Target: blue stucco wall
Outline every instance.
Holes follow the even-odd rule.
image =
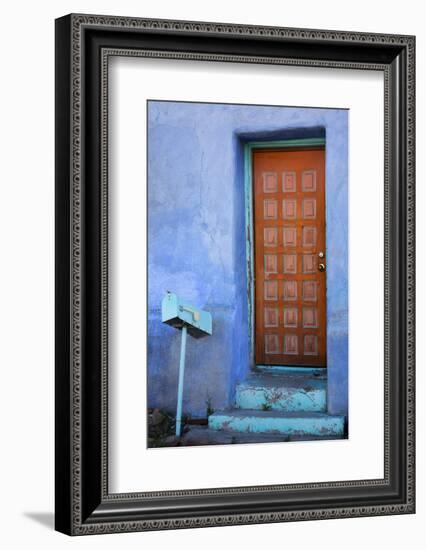
[[[328,407],[332,413],[347,413],[347,136],[348,112],[342,110],[148,101],[148,405],[173,411],[176,406],[176,395],[180,332],[161,323],[160,304],[165,292],[169,290],[182,296],[185,300],[210,311],[213,317],[213,335],[199,340],[188,340],[183,407],[184,413],[194,416],[206,416],[207,400],[215,410],[233,404],[236,383],[244,379],[250,370],[249,357],[245,209],[244,192],[244,143],[249,141],[326,136],[327,309],[328,321],[327,333],[329,386]]]

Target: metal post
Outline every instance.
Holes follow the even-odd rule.
[[[181,430],[182,403],[183,395],[184,374],[185,364],[186,345],[187,331],[187,326],[185,323],[182,328],[181,344],[180,359],[179,370],[178,393],[177,405],[176,420],[176,436],[179,438]]]

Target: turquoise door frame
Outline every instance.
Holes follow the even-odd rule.
[[[255,142],[248,142],[244,144],[244,184],[245,206],[246,248],[247,284],[248,308],[249,346],[249,358],[251,368],[261,367],[264,365],[255,365],[254,345],[255,339],[254,330],[255,332],[254,303],[255,297],[254,290],[255,286],[254,265],[254,240],[253,217],[253,185],[252,162],[252,154],[254,150],[269,149],[287,149],[305,147],[325,146],[326,141],[325,138],[307,138],[299,139]]]

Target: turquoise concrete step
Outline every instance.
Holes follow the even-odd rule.
[[[300,436],[343,437],[344,433],[345,417],[340,415],[330,415],[320,412],[294,412],[232,409],[230,410],[218,411],[209,416],[209,429],[221,430],[233,432],[282,434],[288,436]]]
[[[263,372],[259,374],[255,374],[236,386],[236,407],[244,409],[263,410],[319,412],[326,412],[326,395],[327,385],[326,374],[311,371],[305,372],[298,370],[285,373]]]

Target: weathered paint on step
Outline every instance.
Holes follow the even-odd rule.
[[[344,437],[344,423],[345,417],[340,415],[330,415],[318,412],[287,412],[275,411],[241,410],[236,409],[227,411],[218,411],[209,416],[209,428],[212,429],[236,432],[259,433],[278,433],[290,436],[294,435],[335,436]]]
[[[316,376],[312,373],[290,372],[286,374],[277,374],[269,373],[254,375],[236,386],[236,406],[241,409],[294,411],[317,412],[326,412],[326,389],[327,381],[325,376]]]
[[[185,433],[180,440],[179,446],[225,445],[234,444],[269,443],[274,443],[293,442],[309,440],[340,439],[340,437],[328,435],[323,436],[303,435],[293,435],[291,436],[283,434],[235,432],[220,430],[214,430],[210,429],[206,426],[191,426],[188,432]]]

